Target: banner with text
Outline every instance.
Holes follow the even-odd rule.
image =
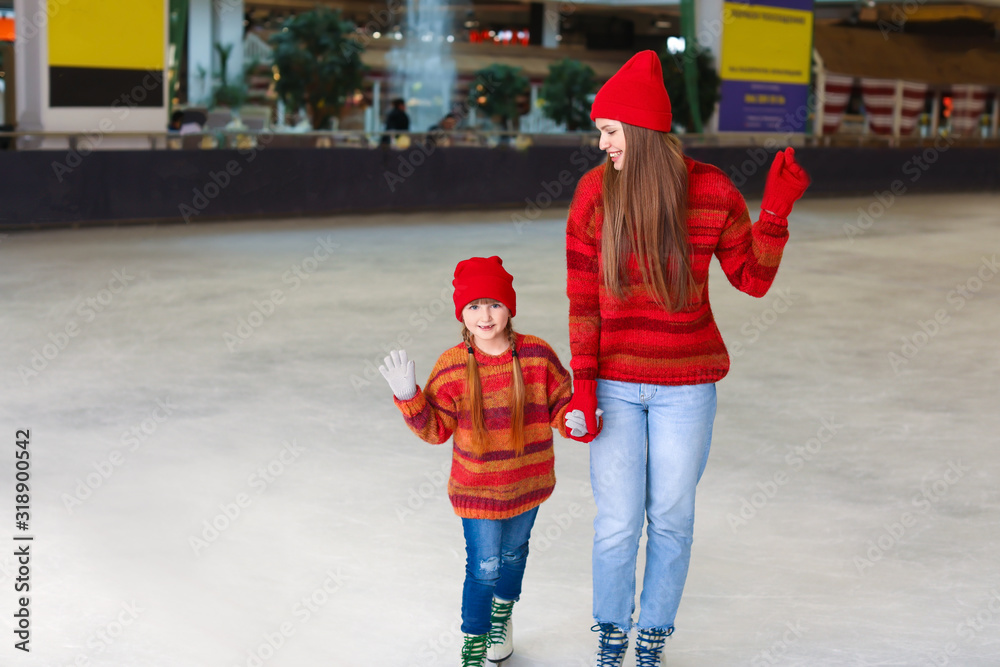
[[[724,2],[720,71],[721,79],[719,121],[719,131],[804,132],[807,109],[813,33],[813,0],[764,0],[748,4]]]

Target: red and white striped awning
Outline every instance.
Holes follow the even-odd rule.
[[[919,115],[924,108],[928,84],[914,82],[886,79],[862,78],[862,94],[870,128],[875,134],[894,135],[894,120],[897,96],[901,93],[902,103],[898,132],[900,136],[910,135],[915,127]]]
[[[823,107],[823,123],[822,134],[827,135],[836,133],[841,124],[843,113],[849,100],[855,77],[826,72],[824,76]]]
[[[978,85],[952,85],[952,132],[957,136],[973,136],[978,132],[981,115],[983,114],[988,96],[987,87]]]

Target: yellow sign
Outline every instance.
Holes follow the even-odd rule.
[[[166,0],[49,0],[49,66],[112,69],[164,70],[166,57]]]
[[[722,79],[763,82],[807,84],[810,80],[810,71],[813,25],[813,12],[761,5],[749,5],[726,2],[723,11],[724,30],[722,38],[720,75]]]

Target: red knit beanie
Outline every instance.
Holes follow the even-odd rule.
[[[671,127],[671,104],[664,83],[661,63],[655,51],[647,50],[635,55],[612,76],[596,94],[590,117],[594,120],[604,118],[667,133]]]
[[[509,309],[512,318],[516,313],[516,296],[513,286],[513,276],[503,268],[501,257],[493,256],[489,258],[475,257],[459,262],[455,270],[453,284],[455,289],[454,293],[455,313],[458,320],[463,322],[462,311],[470,302],[483,298],[494,299],[502,303]]]

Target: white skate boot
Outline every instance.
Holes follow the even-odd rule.
[[[494,598],[492,602],[491,618],[490,645],[487,652],[487,658],[490,662],[499,663],[509,658],[513,654],[512,619],[512,610],[514,602]]]

